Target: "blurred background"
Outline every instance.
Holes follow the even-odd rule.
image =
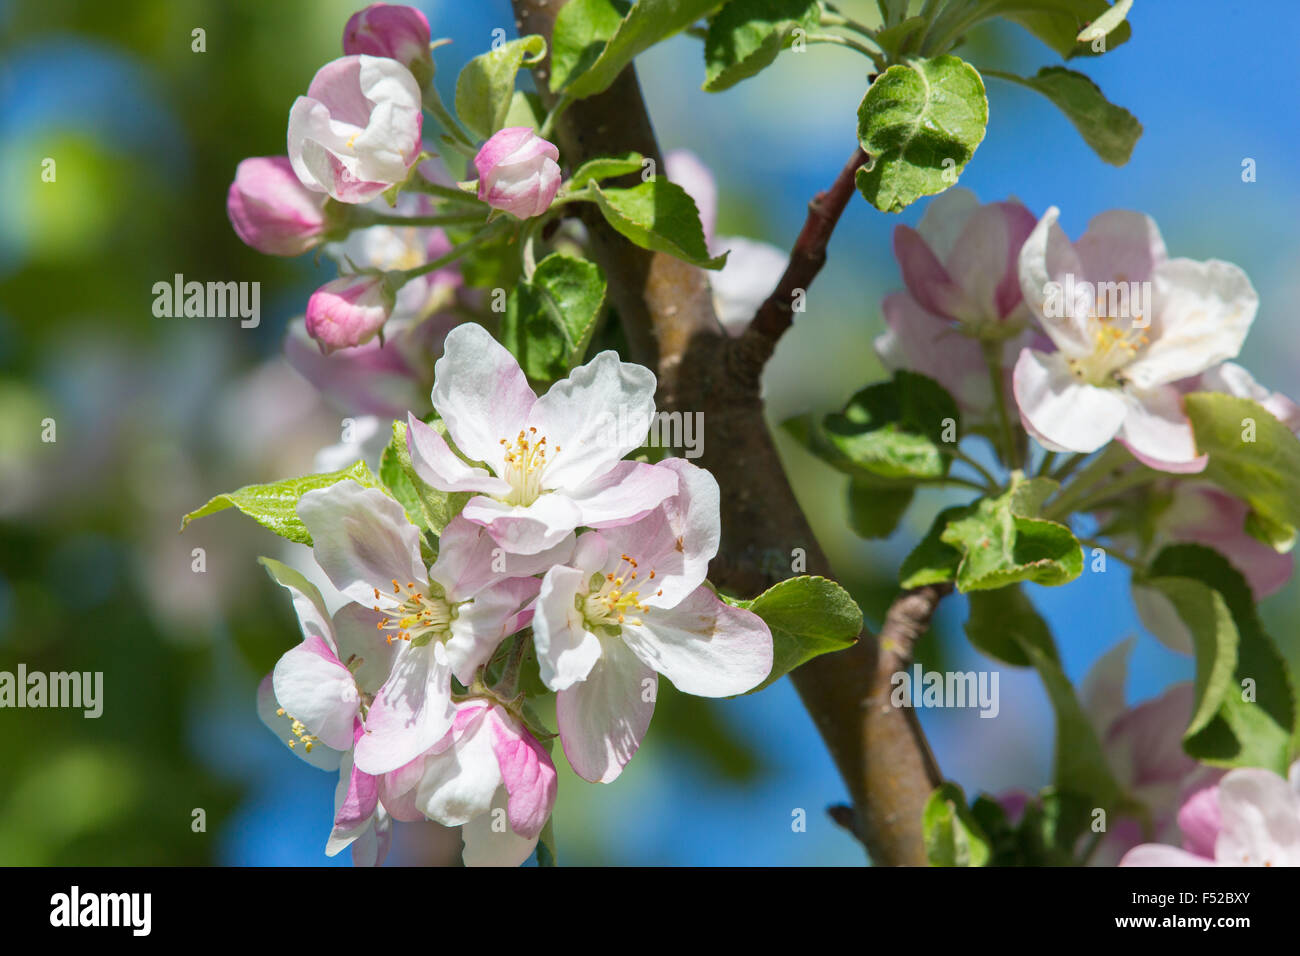
[[[278,261],[244,248],[226,221],[225,194],[240,158],[284,152],[287,109],[321,64],[340,55],[343,25],[362,0],[82,0],[0,0],[0,492],[0,669],[103,671],[104,715],[94,720],[71,710],[0,710],[0,864],[349,864],[349,854],[325,858],[335,779],[285,754],[254,712],[256,683],[299,636],[289,603],[254,560],[279,551],[279,539],[231,511],[177,533],[180,516],[222,490],[309,472],[316,451],[339,440],[341,420],[281,358],[285,325],[332,272],[309,257]],[[1300,32],[1300,5],[1270,2],[1230,13],[1214,0],[1139,1],[1131,13],[1133,40],[1103,58],[1075,63],[1147,127],[1128,167],[1103,165],[1046,99],[990,79],[990,130],[961,181],[986,201],[1015,195],[1037,213],[1056,203],[1072,237],[1106,208],[1135,208],[1155,216],[1172,255],[1233,260],[1251,275],[1263,303],[1242,359],[1267,386],[1300,396],[1300,341],[1294,333],[1300,287],[1294,39]],[[862,850],[824,814],[846,791],[787,679],[758,695],[720,703],[663,691],[647,743],[613,786],[585,785],[562,765],[555,825],[561,864],[861,864]],[[815,45],[723,95],[704,94],[700,41],[680,36],[637,61],[662,147],[695,150],[720,180],[720,234],[756,237],[788,249],[811,195],[829,184],[851,151],[868,62],[848,49]],[[878,301],[901,284],[889,245],[896,222],[916,223],[926,204],[890,218],[855,197],[834,239],[828,264],[766,376],[771,420],[834,407],[881,373],[870,343],[883,328]],[[1046,785],[1051,771],[1050,709],[1034,675],[1002,667],[1000,716],[982,721],[976,711],[921,711],[941,766],[970,793]],[[1128,697],[1139,701],[1192,674],[1191,661],[1164,650],[1135,620],[1125,568],[1113,561],[1107,572],[1029,594],[1054,626],[1069,675],[1076,680],[1113,643],[1137,633]],[[895,568],[945,499],[922,494],[889,542],[861,542],[848,531],[844,479],[782,439],[782,453],[818,536],[875,625],[892,595]],[[514,26],[506,0],[423,0],[435,34],[456,41],[437,52],[438,82],[448,102],[461,64]],[[154,317],[152,286],[178,273],[187,279],[261,282],[261,324],[247,329],[235,319]],[[1026,74],[1056,57],[1017,28],[994,26],[971,36],[962,56]],[[920,654],[926,667],[995,669],[964,642],[965,600],[946,600]],[[457,836],[431,824],[399,826],[390,863],[417,864],[455,858]],[[1264,622],[1292,660],[1297,659],[1295,583],[1263,605]],[[871,2],[842,0],[844,12],[865,17]],[[1245,159],[1255,160],[1257,181],[1242,182]],[[203,29],[206,50],[194,52],[192,30]],[[56,161],[54,182],[42,180],[45,159]],[[205,570],[195,572],[193,549],[204,548]],[[41,441],[49,418],[58,440]]]

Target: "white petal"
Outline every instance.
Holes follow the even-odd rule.
[[[940,262],[945,261],[952,251],[972,214],[979,208],[980,204],[975,193],[964,187],[957,186],[947,190],[929,202],[925,212],[917,226],[917,230]]]
[[[1075,251],[1082,262],[1086,276],[1093,281],[1139,282],[1149,280],[1157,266],[1167,259],[1166,248],[1156,223],[1148,215],[1126,210],[1110,210],[1095,216],[1084,233],[1075,244]]]
[[[523,611],[538,593],[539,583],[536,578],[515,578],[505,580],[481,592],[468,603],[459,606],[457,618],[451,624],[452,637],[446,643],[447,656],[456,678],[466,685],[470,684],[478,667],[485,664],[503,640],[527,624],[529,619]]]
[[[1019,278],[1025,302],[1056,346],[1071,355],[1081,356],[1091,354],[1093,343],[1086,326],[1086,316],[1070,302],[1058,301],[1059,309],[1050,301],[1053,295],[1062,296],[1070,276],[1076,283],[1084,280],[1083,266],[1071,243],[1057,222],[1060,210],[1051,206],[1022,246],[1019,257]]]
[[[580,510],[582,527],[597,528],[628,524],[646,515],[666,499],[677,493],[679,484],[675,469],[634,461],[620,461],[607,472],[570,493],[569,497]]]
[[[563,493],[543,494],[529,506],[512,505],[481,496],[470,500],[460,514],[465,519],[485,527],[495,542],[509,553],[524,555],[532,555],[561,546],[565,540],[581,523],[582,515],[578,505]]]
[[[374,588],[383,592],[391,581],[424,583],[426,574],[419,551],[419,532],[407,519],[401,505],[378,489],[364,487],[349,478],[326,488],[308,492],[299,500],[298,513],[312,537],[316,561],[339,590],[358,603],[374,605]]]
[[[586,628],[582,613],[575,607],[575,597],[586,592],[587,573],[574,568],[554,567],[543,578],[532,623],[541,679],[550,689],[560,691],[586,679],[600,657],[602,650],[600,639]]]
[[[718,237],[718,247],[730,253],[722,269],[711,273],[709,277],[718,318],[728,335],[737,336],[744,331],[762,304],[775,289],[789,262],[788,253],[767,243],[736,237]]]
[[[1258,305],[1258,296],[1245,273],[1236,265],[1216,260],[1198,262],[1187,259],[1172,259],[1158,265],[1154,273],[1154,298],[1156,315],[1152,319],[1149,345],[1136,361],[1126,367],[1124,375],[1140,388],[1150,388],[1199,374],[1214,365],[1238,355],[1255,316]]]
[[[609,547],[605,571],[616,571],[624,553],[637,560],[643,602],[658,607],[671,607],[695,590],[705,579],[709,562],[717,553],[720,541],[720,494],[718,484],[711,474],[683,459],[673,458],[662,462],[656,467],[673,470],[678,476],[678,492],[644,518],[632,524],[603,529],[600,533]],[[650,571],[656,572],[653,580],[648,577]]]
[[[520,554],[506,551],[491,536],[485,528],[461,515],[449,522],[440,537],[438,558],[430,569],[429,578],[443,587],[449,600],[455,602],[467,600],[485,588],[506,578],[530,576],[543,573],[553,565],[566,563],[574,545],[572,533],[565,536],[555,547],[533,554]]]
[[[485,469],[468,465],[457,456],[436,429],[422,422],[412,414],[408,414],[407,439],[412,465],[418,476],[432,487],[442,491],[475,491],[493,495],[509,493],[510,487],[505,480],[491,475]]]
[[[1013,389],[1023,424],[1043,445],[1053,451],[1092,452],[1109,442],[1118,433],[1128,411],[1128,404],[1119,389],[1102,388],[1080,383],[1071,373],[1062,352],[1046,353],[1024,348],[1013,371]]]
[[[607,783],[617,778],[638,747],[650,723],[657,693],[657,679],[654,671],[646,667],[618,638],[608,638],[599,661],[584,680],[558,693],[556,703],[557,722],[565,754],[573,770],[588,781]]]
[[[1204,470],[1208,456],[1198,456],[1191,424],[1183,409],[1181,393],[1171,385],[1146,391],[1131,388],[1124,390],[1129,406],[1119,437],[1139,461],[1154,469],[1175,473],[1194,473]]]
[[[359,710],[360,700],[352,674],[335,656],[333,649],[317,637],[310,637],[285,653],[278,661],[273,672],[273,683],[275,696],[280,705],[326,745],[336,750],[349,750],[353,741],[354,720]]]
[[[357,687],[367,693],[374,694],[389,676],[398,647],[387,640],[390,632],[379,629],[377,625],[382,616],[369,607],[350,602],[340,609],[333,617],[339,659],[346,664],[353,659],[350,667]]]
[[[405,641],[399,651],[391,675],[374,699],[365,719],[365,734],[356,742],[355,755],[357,766],[367,773],[378,775],[396,770],[430,749],[444,736],[451,727],[455,712],[450,695],[451,668],[443,644],[435,642],[418,648]]]
[[[532,853],[538,841],[537,837],[527,838],[516,834],[509,825],[506,808],[507,800],[505,788],[501,787],[495,794],[488,811],[477,816],[462,826],[462,838],[464,847],[462,858],[466,867],[516,867],[522,865]]]
[[[430,398],[459,450],[472,460],[484,461],[500,476],[504,471],[502,438],[511,444],[525,425],[536,398],[515,358],[481,326],[471,322],[455,327],[446,337],[443,354],[435,365],[435,384]]]
[[[447,826],[461,825],[489,809],[494,795],[502,782],[491,734],[486,718],[488,708],[483,707],[455,745],[444,752],[427,758],[424,774],[417,789],[416,803],[429,819]]]
[[[773,639],[767,625],[752,612],[729,606],[715,595],[709,587],[703,585],[672,609],[651,608],[641,615],[642,625],[624,625],[621,630],[622,639],[644,664],[670,679],[679,690],[699,696],[721,697],[744,693],[761,683],[771,672],[773,661]]]
[[[392,819],[381,804],[376,810],[376,814],[369,824],[356,838],[352,845],[353,865],[359,867],[371,867],[381,865],[386,857],[392,841]]]
[[[280,707],[275,697],[272,674],[268,674],[260,683],[257,690],[257,708],[259,717],[266,726],[286,748],[313,766],[326,771],[334,771],[339,769],[342,756],[340,751],[321,744],[315,745],[309,753],[305,747],[290,731],[291,719],[288,714],[277,714]],[[294,747],[288,747],[290,740],[294,743]]]
[[[1215,845],[1216,861],[1222,865],[1241,866],[1300,866],[1300,797],[1281,776],[1266,770],[1250,768],[1230,771],[1219,783],[1219,803],[1223,825]]]
[[[1127,852],[1118,865],[1124,867],[1191,867],[1214,866],[1214,861],[1188,852],[1176,847],[1159,844],[1142,844]]]
[[[543,485],[549,489],[576,489],[602,474],[645,441],[654,412],[655,375],[645,367],[621,361],[615,352],[606,350],[572,371],[568,377],[556,383],[538,400],[529,417],[529,424],[545,437],[553,454],[543,474]]]

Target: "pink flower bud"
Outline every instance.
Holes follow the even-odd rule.
[[[393,59],[359,55],[343,57],[323,66],[314,77],[306,95],[298,98],[291,109],[288,127],[288,153],[294,172],[308,189],[326,193],[340,202],[355,204],[371,201],[394,184],[404,181],[421,153],[422,112],[420,88],[408,68]]]
[[[427,64],[429,78],[433,72],[430,54],[431,30],[425,15],[414,7],[397,4],[375,3],[352,15],[346,25],[343,37],[343,48],[346,55],[362,54],[395,59],[410,69],[419,79],[423,67]]]
[[[327,198],[324,194],[308,190],[297,178],[287,156],[249,158],[240,162],[227,199],[228,216],[239,238],[252,248],[269,255],[294,256],[320,244],[326,227],[324,205]]]
[[[360,345],[372,339],[391,315],[396,295],[383,275],[343,275],[323,285],[308,300],[305,321],[308,333],[326,354],[337,349]]]
[[[494,208],[508,212],[521,219],[537,216],[549,208],[560,185],[561,173],[556,161],[559,155],[558,150],[553,144],[541,138],[529,127],[509,127],[499,131],[486,142],[473,161],[479,176],[478,197]]]

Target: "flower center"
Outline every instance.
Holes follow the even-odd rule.
[[[616,571],[592,576],[591,588],[585,597],[579,596],[577,605],[590,628],[616,628],[625,624],[634,625],[642,624],[640,617],[629,616],[634,612],[645,612],[649,607],[640,602],[640,590],[634,586],[639,573],[637,560],[623,553],[622,562]],[[651,570],[645,580],[653,580],[656,571]]]
[[[286,712],[284,708],[278,708],[276,714],[289,720],[290,724],[290,731],[293,736],[285,740],[290,748],[295,748],[298,743],[303,742],[305,753],[311,753],[314,746],[318,741],[317,737],[307,732],[306,728],[301,721]]]
[[[1119,371],[1134,360],[1138,353],[1150,342],[1143,328],[1134,328],[1131,319],[1118,322],[1108,316],[1099,316],[1094,309],[1088,316],[1089,327],[1093,340],[1093,350],[1089,356],[1068,359],[1071,372],[1081,381],[1095,385],[1113,385]]]
[[[400,600],[398,607],[389,611],[376,625],[378,629],[392,632],[387,639],[390,645],[394,639],[413,641],[418,645],[427,643],[435,636],[440,638],[447,636],[453,615],[451,606],[441,597],[426,594],[418,590],[414,582],[407,582],[403,587],[395,578],[392,582],[392,594]],[[380,596],[380,591],[376,588],[374,593],[377,600]],[[374,610],[382,613],[380,606],[376,603]]]
[[[538,437],[536,427],[529,427],[526,431],[521,429],[513,443],[503,437],[500,442],[504,449],[505,474],[501,476],[511,485],[511,491],[501,500],[508,504],[527,507],[536,501],[544,491],[542,487],[542,475],[547,463],[547,440],[545,436]],[[553,448],[558,453],[561,449],[558,445]]]

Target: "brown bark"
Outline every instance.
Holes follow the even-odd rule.
[[[621,317],[635,359],[657,370],[660,409],[703,413],[706,433],[699,465],[713,472],[722,489],[722,549],[710,568],[710,578],[722,589],[749,596],[791,575],[793,550],[803,549],[808,573],[830,576],[830,567],[799,507],[766,426],[758,388],[762,369],[791,320],[793,290],[807,288],[825,261],[827,241],[853,190],[853,172],[867,158],[857,149],[831,189],[814,199],[783,279],[743,336],[729,339],[717,321],[705,272],[674,258],[637,248],[605,224],[593,207],[584,204],[593,257],[606,273],[610,299]],[[890,610],[879,638],[865,630],[853,648],[812,660],[790,675],[846,782],[854,807],[852,826],[876,864],[887,865],[925,864],[920,812],[929,794],[942,778],[913,711],[889,706],[890,675],[910,662],[912,643],[926,628],[944,588],[925,588],[903,595]],[[592,157],[634,150],[663,166],[634,69],[630,66],[606,92],[570,105],[555,127],[564,160],[573,167]],[[555,16],[566,0],[513,0],[520,36],[535,32],[549,39]],[[554,101],[547,88],[548,63],[533,71],[548,108]]]

